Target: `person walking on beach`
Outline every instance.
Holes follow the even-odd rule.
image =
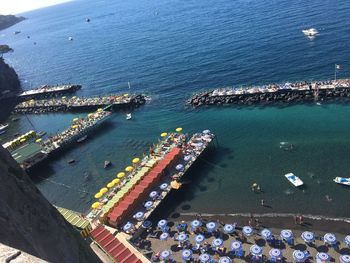
[[[261,199],[261,206],[265,206],[265,202],[264,199]]]

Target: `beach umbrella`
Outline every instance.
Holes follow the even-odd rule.
[[[108,183],[107,186],[108,188],[112,188],[114,185],[114,183],[112,182]]]
[[[94,209],[98,208],[100,204],[99,202],[94,202],[96,203],[93,203],[91,207]]]
[[[272,248],[269,252],[269,255],[271,259],[278,259],[282,258],[282,252],[281,250],[276,248]]]
[[[147,229],[151,227],[152,226],[152,222],[148,220],[145,220],[142,224],[142,228]]]
[[[104,110],[102,108],[98,108],[97,112],[102,112]],[[73,96],[72,100],[74,98]]]
[[[195,147],[199,148],[203,146],[204,144],[201,142],[198,143],[197,144],[196,142]]]
[[[349,235],[345,237],[344,241],[346,245],[350,248],[350,235]]]
[[[304,242],[309,243],[313,242],[315,238],[314,235],[314,233],[309,231],[304,231],[301,235],[301,236],[304,241]]]
[[[266,240],[268,240],[272,239],[272,232],[268,229],[263,229],[261,232],[261,236]]]
[[[123,227],[123,231],[128,232],[129,231],[133,228],[133,224],[131,222],[127,222]]]
[[[282,230],[280,235],[282,239],[289,240],[293,238],[293,234],[291,230],[285,230],[287,229],[283,230]]]
[[[178,171],[182,171],[184,168],[185,167],[181,164],[177,164],[179,165],[176,165],[175,169]]]
[[[129,95],[130,94],[126,93],[122,95],[125,97],[128,97]]]
[[[198,220],[193,220],[191,223],[191,229],[194,230],[201,226],[202,226],[202,222]]]
[[[341,255],[339,258],[341,263],[350,263],[350,255]]]
[[[153,205],[153,202],[151,201],[147,201],[144,205],[144,206],[146,209],[147,210],[151,209]]]
[[[188,261],[192,259],[193,252],[191,250],[187,249],[186,249],[182,251],[182,259],[186,261]]]
[[[203,242],[205,238],[202,234],[199,234],[195,236],[195,241],[198,245],[199,244]]]
[[[177,132],[181,132],[183,129],[180,127],[179,127],[174,130]]]
[[[80,118],[75,118],[74,117],[73,122],[77,122],[79,119]]]
[[[220,257],[219,262],[220,263],[232,263],[232,260],[228,257],[224,256],[226,257]]]
[[[212,232],[216,230],[217,226],[218,225],[214,222],[208,222],[206,225],[206,229],[207,227],[208,232]]]
[[[26,139],[24,138],[22,139],[20,139],[21,144],[22,143],[26,141]]]
[[[250,249],[251,254],[255,256],[260,256],[262,253],[262,248],[259,246],[254,244],[254,245],[251,246]]]
[[[223,242],[224,243],[222,239],[218,238],[214,239],[212,242],[212,246],[215,247],[219,247],[223,246]]]
[[[306,256],[305,253],[299,250],[295,250],[294,252],[293,250],[293,258],[295,262],[303,262],[306,260]]]
[[[99,192],[97,193],[96,193],[94,197],[97,199],[102,197],[104,195],[100,192]]]
[[[120,179],[116,178],[111,181],[115,184],[118,184],[120,181]]]
[[[335,235],[332,233],[326,233],[324,236],[324,242],[330,245],[333,245],[337,243],[337,239]]]
[[[169,234],[165,232],[160,235],[160,240],[166,241],[169,237]]]
[[[235,227],[231,224],[225,224],[224,228],[223,229],[225,234],[230,234],[234,232],[235,231]]]
[[[165,132],[164,132],[159,135],[162,137],[166,137],[168,134]]]
[[[189,161],[192,159],[192,155],[187,155],[185,156],[184,157],[184,161],[188,162]]]
[[[38,143],[42,141],[42,139],[40,138],[39,138],[34,141]]]
[[[161,252],[160,257],[162,260],[166,260],[170,258],[171,254],[171,251],[167,250],[165,250]]]
[[[201,133],[206,134],[210,134],[210,130],[205,130]]]
[[[124,172],[120,172],[117,174],[117,178],[121,179],[122,178],[126,175],[125,174]]]
[[[244,226],[242,230],[243,234],[248,237],[252,235],[253,233],[253,228],[249,226]]]
[[[150,198],[155,199],[157,198],[158,194],[156,191],[152,191],[149,195]]]
[[[129,172],[133,171],[134,168],[131,166],[129,166],[124,169],[126,170],[124,171]]]
[[[242,249],[242,243],[239,241],[233,241],[231,244],[231,250],[233,251],[237,251],[241,249]]]
[[[162,183],[164,184],[161,184],[159,188],[163,191],[167,189],[168,188],[168,184],[166,183]]]
[[[204,253],[205,254],[201,254],[199,257],[200,262],[203,263],[209,263],[211,259],[211,258],[208,254]]]
[[[141,221],[143,219],[144,215],[144,213],[140,211],[138,212],[134,215],[134,218],[139,221]]]
[[[158,222],[158,226],[159,228],[163,228],[167,226],[167,220],[163,219]]]
[[[136,164],[140,162],[140,159],[138,158],[134,158],[132,161],[133,164]]]
[[[99,190],[101,191],[100,192],[103,194],[104,194],[109,191],[108,190],[107,188],[103,188]]]
[[[330,258],[329,254],[322,252],[320,252],[316,254],[316,258],[323,262],[326,262],[331,260],[331,256]]]
[[[188,239],[187,235],[184,233],[182,233],[178,235],[177,240],[181,242],[182,242]]]

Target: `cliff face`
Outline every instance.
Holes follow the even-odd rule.
[[[0,15],[0,30],[4,29],[22,21],[26,19],[23,17],[17,17],[13,15]]]
[[[68,223],[64,219],[59,213],[43,196],[7,151],[0,145],[0,238],[0,242],[6,245],[17,248],[38,257],[51,262],[99,262],[99,260],[77,231]]]

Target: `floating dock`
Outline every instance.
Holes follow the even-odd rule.
[[[279,103],[286,104],[292,103],[313,102],[350,99],[350,79],[338,79],[340,80],[318,81],[309,82],[307,81],[293,83],[277,84],[273,84],[262,86],[243,88],[236,88],[230,87],[217,89],[196,94],[190,98],[187,102],[189,104],[196,107],[207,105],[223,105],[227,104],[246,105],[266,105]]]
[[[27,101],[22,102],[15,107],[14,113],[19,114],[25,114],[27,113],[36,114],[48,112],[66,112],[70,111],[77,112],[91,111],[103,107],[110,105],[114,110],[119,109],[134,108],[139,106],[145,104],[146,100],[144,95],[134,95],[124,94],[122,95],[113,95],[93,97],[78,97],[74,96],[71,98],[64,97],[60,98],[52,98],[48,99],[36,100],[32,99]]]
[[[81,88],[81,85],[75,84],[67,84],[63,85],[55,85],[57,86],[44,85],[40,87],[33,89],[25,91],[19,94],[18,97],[19,100],[22,101],[30,99],[39,99],[46,98],[54,96],[58,96],[75,92]]]

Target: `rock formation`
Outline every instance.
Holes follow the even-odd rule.
[[[11,26],[24,20],[26,19],[23,17],[17,17],[13,15],[0,15],[0,30],[2,30]]]

